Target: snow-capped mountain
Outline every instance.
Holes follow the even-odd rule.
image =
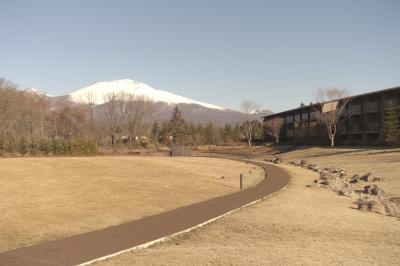
[[[52,96],[37,89],[33,88],[28,88],[24,90],[26,92],[36,94],[43,95],[48,97],[52,97]]]
[[[78,104],[88,102],[88,95],[92,102],[98,105],[95,107],[101,109],[102,105],[105,101],[105,96],[110,93],[117,93],[122,92],[137,95],[143,95],[154,101],[154,112],[152,116],[152,120],[157,121],[169,120],[176,104],[182,112],[185,119],[195,123],[205,123],[212,122],[217,125],[232,124],[243,122],[246,118],[245,114],[238,111],[228,109],[215,105],[194,100],[165,91],[155,89],[143,83],[128,79],[121,80],[98,82],[78,90],[67,95],[53,97],[34,88],[30,88],[25,90],[27,92],[40,94],[48,96],[52,105],[55,106],[68,99]],[[263,110],[258,116],[270,114],[271,110]]]
[[[85,87],[70,94],[69,95],[73,101],[78,102],[87,102],[89,94],[95,104],[103,104],[106,94],[122,92],[136,95],[144,96],[156,102],[163,102],[171,105],[176,104],[196,104],[208,108],[220,110],[225,110],[222,107],[215,105],[193,100],[188,98],[177,95],[166,91],[160,90],[155,89],[148,85],[140,82],[129,79],[123,79],[119,80],[107,81],[101,82],[97,82],[92,85]]]

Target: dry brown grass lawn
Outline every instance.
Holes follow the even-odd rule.
[[[24,246],[86,232],[129,221],[153,214],[187,205],[221,195],[238,191],[238,173],[245,173],[245,186],[254,185],[264,178],[263,169],[251,165],[229,160],[201,158],[137,157],[81,157],[79,158],[32,158],[0,159],[0,252]]]
[[[126,253],[98,264],[103,265],[400,265],[400,219],[372,213],[367,213],[349,208],[354,200],[344,197],[340,197],[330,190],[316,187],[307,187],[318,175],[312,172],[293,166],[284,166],[293,177],[287,189],[259,203],[238,211],[202,228],[147,249]]]
[[[349,174],[360,174],[362,175],[371,172],[380,176],[384,177],[384,181],[377,184],[389,194],[387,195],[400,196],[400,149],[364,148],[327,148],[313,147],[315,148],[306,147],[282,154],[281,157],[286,160],[300,159],[304,159],[311,163],[317,164],[322,167],[330,167],[332,166],[346,169]]]

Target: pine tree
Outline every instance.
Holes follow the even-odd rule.
[[[158,143],[160,140],[160,130],[159,126],[157,122],[154,122],[153,126],[152,124],[151,136],[152,140],[154,143]]]
[[[232,129],[231,125],[227,124],[225,124],[224,128],[221,128],[221,138],[224,143],[227,144],[232,142]]]
[[[178,107],[179,106],[175,106],[169,125],[169,135],[172,136],[172,144],[184,144],[186,129],[185,121],[181,112]]]
[[[383,130],[383,137],[385,142],[391,145],[398,145],[400,142],[400,123],[399,116],[400,118],[399,110],[395,107],[390,107],[386,109],[385,109],[384,113]]]
[[[241,133],[239,124],[236,124],[232,131],[232,138],[235,144],[236,143],[240,143],[241,139]]]

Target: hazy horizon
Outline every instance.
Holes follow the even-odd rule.
[[[55,96],[67,94],[96,82],[119,79],[130,79],[142,82],[158,90],[163,90],[196,100],[238,110],[243,99],[250,99],[275,112],[299,106],[301,102],[307,103],[314,101],[313,94],[316,88],[336,86],[349,89],[352,95],[399,86],[400,36],[398,32],[400,25],[400,2],[396,1],[278,1],[121,1],[16,1],[0,0],[0,28],[4,41],[0,42],[1,60],[0,77],[11,80],[23,88],[34,88]]]

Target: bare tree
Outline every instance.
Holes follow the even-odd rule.
[[[145,125],[149,125],[149,119],[152,113],[153,109],[153,102],[147,98],[143,96],[138,96],[131,94],[128,96],[127,127],[129,134],[129,148],[132,149],[132,139],[137,137],[139,138],[144,137],[147,126]]]
[[[116,144],[117,134],[122,132],[127,116],[127,100],[128,94],[122,92],[119,93],[111,93],[104,95],[104,106],[105,122],[107,130],[111,137],[111,143],[113,147]]]
[[[347,106],[350,102],[349,93],[347,89],[341,89],[333,87],[334,88],[319,89],[317,90],[316,99],[317,100],[319,109],[318,118],[321,123],[325,125],[330,141],[331,147],[335,147],[335,138],[338,131],[343,122],[347,120],[351,116],[351,112],[349,112]]]
[[[259,105],[255,102],[248,100],[244,100],[242,103],[242,110],[245,114],[246,118],[243,124],[242,129],[248,143],[248,147],[252,145],[253,133],[254,127],[256,123],[259,118],[260,109]]]
[[[283,119],[279,117],[276,117],[266,122],[265,127],[267,133],[275,138],[275,141],[278,146],[279,142],[280,132],[283,126],[284,122],[284,120]]]
[[[95,94],[91,91],[87,91],[84,95],[84,99],[83,102],[85,102],[87,106],[87,108],[89,115],[89,128],[90,140],[92,144],[93,142],[94,136],[96,131],[96,127],[94,117],[95,106],[96,98]]]

